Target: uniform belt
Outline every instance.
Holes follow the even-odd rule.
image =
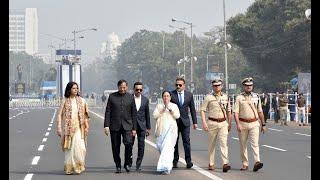
[[[208,119],[212,121],[221,122],[225,121],[227,119],[223,118],[215,118],[209,117]]]
[[[254,118],[250,119],[247,119],[239,118],[240,121],[249,123],[257,121],[258,120]]]

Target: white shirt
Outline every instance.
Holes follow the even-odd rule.
[[[140,97],[137,97],[134,95],[136,107],[137,111],[139,111],[141,104],[141,94]]]

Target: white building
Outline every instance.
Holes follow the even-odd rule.
[[[23,51],[29,54],[29,55],[33,55],[37,53],[38,51],[38,20],[37,9],[35,8],[28,8],[24,9],[10,9],[9,12],[9,51],[19,52]]]
[[[118,36],[113,32],[107,36],[107,41],[102,43],[102,46],[100,52],[103,56],[108,56],[112,58],[114,60],[117,55],[117,49],[121,44],[121,43]]]

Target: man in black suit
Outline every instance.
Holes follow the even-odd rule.
[[[178,136],[177,141],[175,147],[173,164],[173,168],[177,168],[177,164],[179,159],[179,153],[178,148],[179,134],[181,133],[185,155],[185,160],[187,164],[186,168],[191,168],[193,165],[191,157],[190,135],[190,121],[188,111],[189,108],[190,110],[193,123],[193,129],[197,129],[197,123],[196,112],[193,98],[193,94],[190,92],[185,90],[185,81],[184,79],[180,77],[176,79],[176,90],[172,91],[172,93],[171,102],[177,104],[179,108],[180,113],[180,117],[177,121],[178,129]]]
[[[134,89],[134,95],[135,103],[137,111],[137,127],[136,132],[137,130],[138,146],[138,153],[136,163],[136,169],[139,173],[141,170],[141,165],[144,154],[145,140],[145,136],[149,136],[151,127],[150,124],[149,103],[149,101],[145,96],[141,95],[141,94],[143,90],[143,84],[140,82],[136,82],[135,81],[133,91]],[[133,139],[133,143],[134,145],[135,138],[134,136]]]
[[[125,158],[124,167],[127,172],[130,172],[131,165],[130,161],[132,157],[132,136],[136,136],[137,122],[137,117],[135,103],[133,96],[127,92],[128,88],[128,84],[126,80],[119,80],[117,86],[118,84],[118,91],[109,95],[105,113],[104,128],[105,133],[108,137],[109,133],[111,138],[113,158],[116,165],[116,173],[121,173],[121,160],[120,156],[121,134],[123,139],[123,143],[125,146]]]

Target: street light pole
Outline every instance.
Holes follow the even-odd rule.
[[[193,55],[193,51],[192,40],[193,39],[192,36],[193,38],[192,33],[192,25],[193,27],[192,23],[184,21],[173,19],[175,18],[172,18],[172,22],[181,22],[185,24],[190,25],[191,31],[191,40],[190,44],[191,52],[191,56],[190,61],[191,59],[190,66],[191,71],[190,69],[191,73],[190,74],[191,78],[190,76],[190,82],[193,82],[193,59],[194,61],[193,57],[194,59]]]
[[[228,77],[227,62],[227,44],[226,29],[226,22],[225,17],[226,19],[225,10],[225,0],[223,0],[223,5],[224,21],[224,44],[225,60],[225,74],[226,90],[227,95],[228,93],[229,88],[228,85],[229,87],[228,82]]]
[[[91,30],[96,31],[98,30],[95,28],[90,28],[88,29],[84,29],[76,31],[77,30],[72,31],[73,35],[74,35],[73,39],[74,43],[74,58],[76,58],[76,33],[87,31]]]

